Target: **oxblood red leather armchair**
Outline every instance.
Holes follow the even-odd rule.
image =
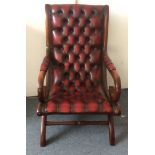
[[[42,117],[41,124],[40,146],[46,146],[46,125],[57,125],[64,124],[71,125],[100,124],[109,125],[109,138],[111,146],[115,144],[115,137],[113,119],[113,115],[120,115],[120,107],[118,103],[121,90],[121,85],[120,78],[113,64],[107,54],[108,23],[109,13],[109,7],[106,5],[101,6],[85,5],[48,5],[47,3],[46,7],[46,40],[47,50],[46,55],[41,65],[38,81],[39,81],[38,96],[40,101],[37,108],[37,114]],[[47,116],[55,114],[103,114],[108,116],[108,121],[63,121],[59,122],[47,121]],[[110,86],[108,90],[107,79],[107,70],[109,71],[114,81],[114,86]],[[46,73],[46,86],[44,86],[44,81],[45,75]]]

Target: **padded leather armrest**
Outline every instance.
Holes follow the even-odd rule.
[[[39,101],[43,103],[45,101],[46,91],[46,86],[43,86],[44,82],[44,79],[50,62],[49,59],[49,57],[47,56],[45,56],[41,65],[39,74],[38,79],[39,88],[38,89],[38,95]]]
[[[114,86],[109,86],[109,92],[111,100],[115,103],[117,103],[120,97],[121,91],[121,82],[120,77],[116,70],[116,68],[108,56],[109,55],[105,55],[104,58],[104,62],[106,66],[106,67],[110,73],[114,81]]]
[[[116,70],[116,68],[108,56],[109,55],[105,55],[104,58],[104,62],[106,67],[110,73],[112,77],[114,82],[114,86],[109,86],[109,90],[110,98],[112,102],[113,103],[115,103],[111,106],[113,106],[113,112],[115,115],[119,115],[121,114],[121,110],[120,105],[118,102],[119,98],[120,98],[121,90],[121,82],[120,77]]]

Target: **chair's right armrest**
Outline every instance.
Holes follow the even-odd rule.
[[[121,82],[120,77],[116,70],[116,68],[108,56],[109,55],[105,55],[104,58],[104,62],[106,66],[106,67],[111,75],[113,79],[114,82],[114,86],[110,86],[109,88],[109,92],[111,100],[115,103],[117,103],[120,97],[121,91]]]
[[[106,67],[111,75],[113,79],[114,83],[114,86],[109,86],[109,90],[110,98],[113,104],[113,108],[114,114],[119,115],[121,114],[121,110],[120,105],[118,102],[119,98],[120,98],[121,90],[121,82],[120,77],[116,70],[116,68],[108,56],[109,55],[105,55],[104,58],[104,62],[106,66]]]

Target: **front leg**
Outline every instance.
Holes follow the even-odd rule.
[[[113,115],[108,115],[109,127],[109,141],[111,145],[115,145],[115,135],[114,124]]]
[[[42,147],[46,145],[46,125],[47,115],[46,117],[45,115],[41,117],[41,127],[40,140],[40,146]]]

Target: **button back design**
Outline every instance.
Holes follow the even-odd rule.
[[[102,37],[103,33],[101,28],[103,24],[103,6],[96,6],[74,5],[52,5],[50,9],[50,19],[49,29],[51,29],[51,33],[49,37],[53,48],[51,52],[54,58],[54,63],[56,67],[54,68],[54,72],[56,76],[53,77],[54,85],[59,85],[59,79],[63,80],[62,81],[61,87],[66,87],[66,84],[71,87],[71,82],[77,91],[77,87],[83,85],[87,88],[98,86],[100,82],[100,74],[101,70],[100,65],[101,61],[102,43]],[[59,67],[61,63],[64,67]],[[57,48],[61,46],[63,48]],[[62,71],[62,74],[58,73]],[[62,77],[58,78],[58,75]]]

